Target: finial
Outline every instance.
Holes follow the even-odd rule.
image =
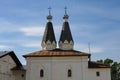
[[[49,9],[49,15],[51,15],[51,7],[47,8]]]
[[[51,13],[51,7],[47,8],[49,9],[49,15],[47,17],[48,22],[51,22],[52,18]]]
[[[63,18],[65,21],[66,23],[68,20],[69,16],[67,14],[67,7],[63,8],[65,9],[65,16],[64,14]]]
[[[65,6],[64,10],[65,8],[65,15],[67,15],[67,7]]]

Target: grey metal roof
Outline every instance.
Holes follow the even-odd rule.
[[[69,24],[68,22],[64,22],[62,28],[61,34],[59,42],[62,41],[63,43],[66,39],[68,42],[73,41],[74,43],[70,29]]]
[[[52,22],[47,22],[45,30],[43,37],[42,42],[44,41],[44,42],[48,41],[48,40],[52,42],[55,41],[56,44],[55,34],[54,33]]]

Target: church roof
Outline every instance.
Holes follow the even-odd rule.
[[[91,55],[83,52],[82,52],[74,50],[63,50],[59,49],[56,49],[52,50],[43,50],[35,52],[28,54],[22,56],[26,58],[27,57],[57,57],[70,56],[87,56]]]
[[[110,66],[105,64],[99,63],[100,62],[89,61],[88,66],[88,67],[92,69],[93,68],[110,68]]]

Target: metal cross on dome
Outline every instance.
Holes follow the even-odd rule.
[[[51,7],[47,8],[49,9],[49,15],[51,15]]]
[[[65,6],[64,10],[65,8],[65,15],[67,15],[67,7]]]

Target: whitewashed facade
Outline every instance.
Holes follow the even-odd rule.
[[[16,65],[9,55],[6,56],[1,58],[0,59],[0,80],[6,80],[10,79],[8,80],[13,80],[14,78],[12,71],[10,69],[14,67]]]
[[[94,68],[92,69],[88,67],[88,57],[83,56],[81,57],[74,57],[70,56],[72,57],[30,57],[26,58],[27,62],[27,69],[26,76],[26,80],[36,80],[34,79],[39,80],[111,80],[110,77],[110,68]],[[43,69],[44,71],[44,76],[42,77],[40,77],[40,70]],[[71,73],[71,77],[68,77],[68,72],[69,68],[72,72]],[[96,72],[99,72],[99,76],[97,76]]]

